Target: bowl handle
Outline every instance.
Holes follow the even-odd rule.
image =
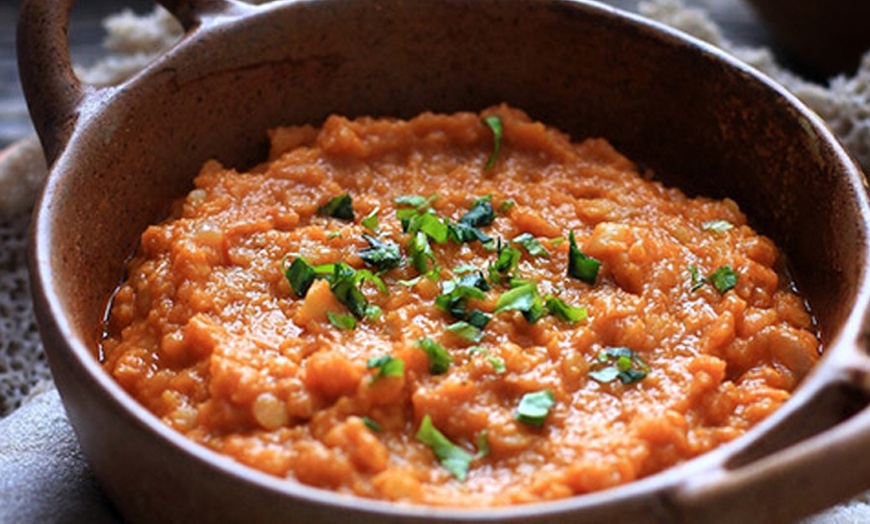
[[[678,522],[734,523],[757,522],[788,522],[822,510],[870,488],[870,364],[866,355],[856,351],[816,376],[802,390],[802,398],[794,398],[798,407],[789,411],[774,424],[769,424],[748,443],[738,448],[724,448],[716,465],[710,469],[691,476],[671,493],[669,506],[679,513]]]
[[[47,161],[50,166],[59,156],[72,136],[81,117],[110,95],[112,88],[99,88],[81,83],[73,70],[68,43],[68,33],[70,14],[75,0],[21,0],[17,30],[17,50],[20,78],[32,121],[42,144]],[[205,20],[214,15],[232,15],[252,8],[234,0],[157,0],[178,19],[187,31],[195,30]]]

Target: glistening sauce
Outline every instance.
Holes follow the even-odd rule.
[[[330,117],[320,129],[301,127],[274,130],[269,162],[243,174],[209,161],[195,181],[196,188],[175,206],[171,219],[146,229],[126,280],[114,296],[104,341],[105,367],[127,391],[167,424],[197,442],[265,472],[315,486],[361,496],[422,504],[468,506],[503,505],[559,498],[605,489],[661,471],[734,439],[776,410],[819,358],[820,348],[809,312],[784,273],[776,245],[752,230],[734,202],[690,197],[653,181],[601,139],[576,142],[504,105],[477,114],[421,115],[409,121]]]

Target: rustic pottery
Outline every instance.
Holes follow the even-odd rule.
[[[34,122],[52,169],[34,217],[30,264],[35,307],[54,376],[77,436],[109,498],[127,520],[141,522],[488,522],[547,523],[786,522],[833,504],[870,487],[870,361],[867,356],[869,207],[863,175],[821,121],[781,88],[723,53],[658,25],[595,3],[573,0],[286,0],[255,7],[230,0],[162,0],[189,31],[183,41],[119,88],[96,88],[79,83],[71,68],[66,33],[73,0],[24,0],[21,5],[18,43],[22,80]],[[790,267],[817,315],[827,355],[782,410],[734,443],[669,471],[619,488],[556,502],[497,509],[468,510],[405,506],[338,495],[274,478],[242,466],[176,435],[131,398],[100,368],[96,349],[107,299],[121,278],[123,265],[145,225],[160,219],[172,199],[186,192],[201,163],[212,157],[241,168],[265,156],[265,130],[278,124],[319,123],[329,114],[409,117],[422,111],[476,110],[504,101],[579,138],[603,135],[630,157],[653,167],[665,182],[692,193],[734,198],[762,232],[774,238],[788,255]]]

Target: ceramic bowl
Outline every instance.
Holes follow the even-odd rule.
[[[54,376],[79,441],[107,495],[127,520],[149,522],[510,522],[523,523],[784,522],[828,506],[870,487],[870,382],[865,325],[868,308],[868,205],[863,175],[821,121],[771,81],[708,46],[657,25],[598,4],[569,0],[319,0],[280,1],[256,7],[227,0],[166,0],[162,3],[188,28],[187,37],[139,75],[117,88],[82,86],[71,69],[65,32],[72,0],[24,0],[21,5],[18,43],[22,81],[34,122],[52,168],[34,217],[29,265],[36,312]],[[735,198],[759,230],[778,241],[820,324],[826,357],[779,412],[735,442],[666,472],[611,490],[553,502],[506,508],[468,510],[406,506],[345,496],[270,477],[199,446],[169,429],[130,397],[101,369],[96,353],[105,307],[143,228],[164,216],[171,200],[187,192],[200,165],[210,157],[243,168],[266,156],[266,129],[282,124],[319,123],[329,114],[409,117],[424,111],[478,110],[504,101],[578,138],[604,136],[631,158],[652,167],[665,182],[691,193]]]

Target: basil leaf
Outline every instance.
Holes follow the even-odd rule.
[[[496,115],[492,115],[483,119],[484,123],[489,127],[493,134],[493,146],[492,151],[484,167],[487,170],[493,167],[498,157],[503,139],[503,124],[501,118]]]
[[[363,219],[361,223],[362,225],[377,235],[380,232],[379,227],[379,223],[378,214],[381,208],[376,207],[365,217]]]
[[[520,281],[520,284],[500,296],[495,306],[494,311],[496,314],[504,311],[515,310],[520,311],[529,323],[533,323],[542,317],[545,311],[542,299],[538,293],[536,284],[534,282]]]
[[[732,289],[736,286],[738,279],[738,275],[728,264],[720,267],[712,274],[708,278],[715,288],[722,294],[723,294]]]
[[[548,311],[559,319],[572,324],[585,321],[588,316],[586,307],[572,306],[568,305],[558,297],[548,295],[545,300],[545,303]]]
[[[529,233],[522,233],[514,238],[511,242],[521,245],[532,257],[549,257],[550,253],[546,250],[534,236]]]
[[[435,306],[449,313],[455,318],[466,322],[479,329],[483,329],[491,319],[490,315],[476,309],[470,311],[466,311],[468,299],[485,299],[485,291],[491,289],[480,271],[476,271],[453,280],[447,281],[442,284],[442,293],[435,300]]]
[[[384,271],[398,267],[403,262],[403,258],[399,246],[392,242],[388,241],[383,241],[375,237],[368,235],[363,235],[363,238],[369,243],[370,247],[362,250],[358,253],[364,262],[375,267],[380,271]]]
[[[506,200],[501,202],[501,203],[498,207],[498,212],[501,214],[508,214],[510,211],[516,204],[514,200]]]
[[[418,195],[405,195],[394,197],[393,202],[399,206],[409,206],[419,210],[423,210],[431,206],[432,203],[440,197],[437,193],[429,196],[430,197],[425,197]]]
[[[446,327],[447,331],[453,333],[462,338],[471,342],[477,343],[481,341],[483,337],[483,333],[481,329],[465,321],[458,321],[452,324],[451,324]]]
[[[602,383],[608,383],[613,381],[619,376],[620,372],[615,366],[608,366],[597,370],[589,371],[589,376],[595,380]]]
[[[412,264],[419,273],[426,274],[433,270],[437,269],[434,252],[433,252],[427,236],[424,232],[420,231],[412,236],[408,243],[407,248],[409,252],[409,257]]]
[[[318,208],[317,213],[318,214],[340,219],[354,221],[354,215],[352,207],[352,198],[346,193],[330,199],[325,205]]]
[[[476,443],[478,451],[474,458],[478,459],[485,458],[491,453],[491,448],[488,437],[487,430],[485,429],[478,433],[476,439]]]
[[[493,371],[497,374],[502,374],[506,372],[506,368],[504,360],[502,358],[491,355],[487,349],[477,346],[469,348],[469,353],[472,355],[480,354],[484,356],[493,368]]]
[[[328,310],[326,314],[330,323],[334,326],[342,330],[353,330],[356,326],[356,322],[355,318],[351,315],[336,314]]]
[[[362,416],[361,418],[364,425],[374,432],[382,432],[382,426],[372,419],[366,416]]]
[[[568,276],[578,279],[590,285],[594,285],[600,268],[600,262],[593,258],[585,256],[578,248],[576,242],[573,231],[569,232]]]
[[[458,222],[476,227],[491,225],[496,217],[491,202],[491,195],[487,195],[474,200],[470,209]]]
[[[691,277],[691,284],[690,291],[694,292],[698,289],[703,286],[706,281],[706,279],[700,275],[699,271],[696,266],[692,265],[688,267]]]
[[[450,222],[447,225],[450,239],[459,244],[471,242],[477,240],[484,244],[492,242],[492,238],[484,233],[478,228],[463,222],[454,223]]]
[[[550,389],[526,394],[522,397],[515,413],[515,419],[523,423],[539,428],[543,426],[545,420],[548,415],[550,410],[555,404],[555,397]]]
[[[495,262],[489,265],[489,272],[490,280],[496,283],[500,283],[504,278],[509,278],[511,273],[517,268],[521,255],[520,251],[514,248],[502,244],[500,238],[497,243],[497,257]]]
[[[431,374],[436,375],[445,373],[453,362],[453,358],[443,346],[429,338],[425,337],[414,342],[414,346],[422,350],[427,354],[430,364],[429,369]]]
[[[382,356],[370,358],[367,362],[367,369],[376,369],[377,371],[373,376],[371,382],[373,383],[382,378],[389,377],[399,377],[404,375],[404,363],[402,359],[395,358],[391,355],[382,355]]]
[[[454,444],[438,430],[434,426],[428,413],[423,419],[416,435],[417,440],[430,447],[442,466],[456,478],[461,481],[465,481],[471,462],[475,457],[460,447]]]
[[[613,347],[598,353],[597,362],[610,365],[589,371],[590,378],[602,383],[608,383],[618,378],[623,384],[628,385],[638,382],[647,376],[651,370],[647,364],[633,351],[625,347]]]
[[[302,257],[298,257],[292,263],[284,272],[284,275],[290,284],[295,294],[300,298],[304,298],[310,287],[316,278],[317,274],[314,268],[306,261]]]

